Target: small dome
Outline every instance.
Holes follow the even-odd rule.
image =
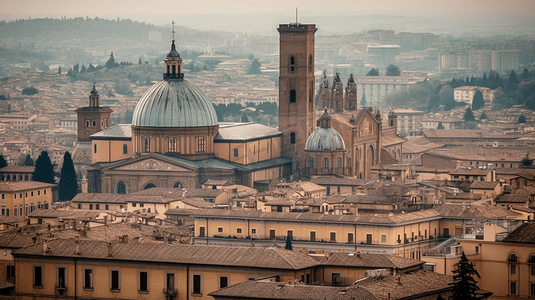
[[[180,56],[177,50],[176,51],[175,41],[173,38],[172,43],[171,49],[167,54],[168,59],[170,57],[180,57]]]
[[[308,151],[324,151],[345,150],[345,146],[344,141],[340,134],[334,129],[330,127],[319,127],[311,134],[307,140],[305,149]]]
[[[93,87],[90,93],[92,95],[98,95],[98,91],[96,89],[95,84],[93,84]]]
[[[137,104],[133,116],[132,125],[144,127],[190,127],[213,126],[218,124],[215,110],[212,104],[204,93],[192,84],[185,80],[181,79],[175,79],[173,80],[163,80],[153,85],[141,98]]]

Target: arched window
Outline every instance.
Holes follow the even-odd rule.
[[[175,182],[172,187],[175,188],[183,188],[183,184],[180,182]]]
[[[92,122],[92,127],[96,127],[96,122],[94,119]]]
[[[313,70],[313,62],[312,55],[309,55],[309,72],[312,72]]]
[[[176,73],[176,65],[173,65],[172,68],[172,74],[175,75]]]
[[[295,144],[296,140],[295,138],[295,134],[296,133],[292,132],[290,134],[290,142],[291,144]]]
[[[126,189],[127,191],[126,184],[124,181],[119,181],[116,186],[116,193],[119,194],[126,194]]]
[[[177,149],[177,138],[173,137],[172,137],[168,139],[168,152],[178,152]]]
[[[127,144],[123,144],[123,154],[128,154],[128,148]]]
[[[233,151],[234,155],[234,157],[238,157],[239,155],[239,151],[236,147]]]
[[[90,121],[88,120],[86,120],[86,127],[90,127]]]
[[[343,158],[339,157],[337,159],[337,168],[341,168],[342,166],[342,159]]]
[[[315,167],[314,164],[314,159],[315,158],[311,157],[309,159],[309,168],[313,169]]]
[[[148,137],[144,137],[143,140],[143,152],[150,152],[150,138]]]
[[[295,103],[296,101],[296,93],[295,89],[291,89],[293,90],[290,90],[290,103]]]
[[[329,167],[329,159],[328,157],[324,157],[323,160],[323,166],[321,166],[325,169],[328,169]]]
[[[201,136],[199,137],[197,137],[197,152],[205,152],[206,150],[206,141],[205,137]]]
[[[146,184],[143,188],[143,190],[149,189],[151,188],[158,187],[153,183],[150,183]]]
[[[390,126],[394,126],[394,120],[390,120]]]
[[[296,57],[292,56],[290,58],[290,71],[292,74],[295,70],[295,58]]]
[[[94,144],[94,153],[97,153],[97,144]]]

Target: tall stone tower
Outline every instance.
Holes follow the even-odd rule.
[[[345,100],[345,110],[355,110],[358,108],[357,97],[357,86],[354,80],[353,75],[354,74],[350,74],[350,78],[348,79],[347,86],[345,92],[346,99]]]
[[[109,127],[112,109],[108,107],[101,107],[99,104],[99,95],[96,88],[94,84],[92,89],[89,95],[89,106],[76,109],[76,112],[78,116],[78,141],[90,142],[89,136],[93,134],[103,130]]]
[[[279,129],[282,133],[282,156],[293,157],[293,171],[303,170],[305,166],[305,149],[307,138],[315,130],[316,124],[315,107],[314,103],[315,95],[314,61],[315,57],[314,51],[316,26],[311,24],[290,23],[292,24],[280,24],[278,30],[280,37],[280,65],[279,88]]]

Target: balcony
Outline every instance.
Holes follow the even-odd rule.
[[[55,290],[57,295],[61,296],[65,296],[67,292],[67,287],[63,285],[58,285],[60,286],[55,286]]]
[[[178,290],[176,289],[168,288],[164,288],[163,291],[164,296],[165,294],[165,299],[168,300],[178,299],[177,298],[178,294]]]

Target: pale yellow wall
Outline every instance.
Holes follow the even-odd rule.
[[[111,162],[120,160],[132,157],[132,141],[103,140],[92,140],[92,146],[91,150],[92,156],[92,163],[103,162]],[[123,145],[127,144],[127,154],[123,154]],[[97,150],[95,154],[95,144],[97,148]]]
[[[220,158],[244,165],[279,157],[280,157],[280,137],[276,137],[241,143],[214,143],[215,155]],[[238,149],[238,156],[234,158],[234,149]]]
[[[108,209],[107,210],[113,211],[121,211],[124,207],[124,209],[128,208],[126,203],[120,204],[114,203],[73,203],[74,207],[74,208],[86,210],[102,210],[106,210],[106,206],[107,205],[108,205]],[[98,209],[97,208],[96,204],[100,204]],[[92,208],[90,208],[90,204],[92,204]]]
[[[31,207],[33,206],[36,211],[40,205],[42,209],[44,204],[48,204],[49,209],[53,202],[53,195],[52,190],[49,186],[44,188],[38,188],[15,191],[1,191],[0,194],[5,198],[1,200],[1,206],[9,210],[9,216],[15,216],[14,208],[17,207],[17,212],[16,216],[20,216],[20,208],[23,207],[22,214],[25,217],[31,213]]]

